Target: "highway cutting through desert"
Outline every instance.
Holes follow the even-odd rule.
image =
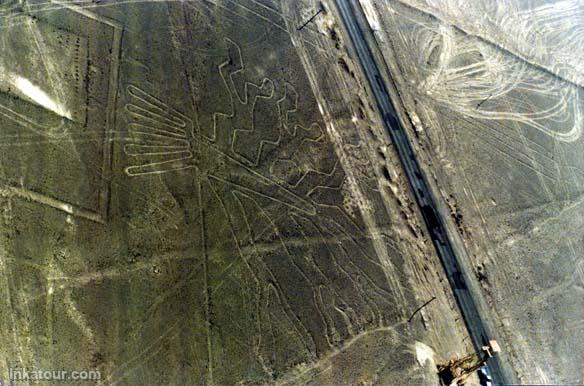
[[[464,268],[461,254],[453,245],[430,188],[417,160],[411,144],[392,101],[380,69],[365,36],[368,26],[363,27],[361,8],[349,0],[336,0],[337,7],[366,77],[375,98],[386,129],[398,153],[413,192],[435,247],[440,258],[476,349],[478,350],[490,340],[496,338],[496,334],[485,312],[485,307],[480,304],[481,298],[470,287],[469,281],[473,277]],[[503,359],[504,355],[492,357],[487,364],[496,384],[513,384],[512,373]]]

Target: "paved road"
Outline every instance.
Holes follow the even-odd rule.
[[[434,198],[418,163],[407,135],[405,128],[401,125],[387,89],[363,31],[370,31],[369,26],[361,27],[365,21],[361,8],[351,0],[335,0],[337,7],[349,36],[374,94],[385,125],[396,148],[422,214],[436,249],[444,267],[472,339],[476,348],[480,348],[490,339],[496,339],[496,335],[486,318],[485,312],[486,306],[479,307],[480,294],[474,294],[467,285],[473,276],[472,272],[465,272],[446,230],[446,226],[437,209]],[[490,359],[488,365],[494,380],[497,384],[512,384],[512,372],[508,364],[501,361],[500,355]]]

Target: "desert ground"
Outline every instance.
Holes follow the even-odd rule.
[[[12,369],[99,370],[101,385],[437,384],[436,365],[473,351],[464,323],[391,144],[387,142],[377,113],[331,2],[258,0],[216,1],[15,1],[0,4],[0,173],[1,238],[0,243],[0,377],[6,379]],[[571,287],[544,287],[531,308]],[[522,244],[549,236],[543,223],[541,232],[504,248],[519,254]],[[575,312],[568,299],[556,305]],[[488,280],[499,280],[487,263]],[[568,225],[553,219],[550,230]],[[553,274],[566,275],[560,266]],[[536,285],[524,279],[521,286]]]
[[[583,7],[578,1],[483,1],[463,7],[461,2],[421,0],[379,1],[361,0],[363,8],[384,62],[392,75],[419,159],[452,218],[452,224],[467,253],[499,331],[504,336],[501,340],[520,381],[526,384],[580,384],[583,380],[583,302],[584,211],[582,196],[584,181],[583,99],[582,34]]]

